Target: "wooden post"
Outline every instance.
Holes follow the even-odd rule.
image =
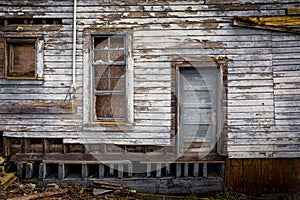
[[[109,175],[113,176],[114,174],[114,164],[109,164],[110,169],[109,170]]]
[[[181,177],[181,163],[176,163],[176,177]]]
[[[194,163],[194,167],[193,172],[194,177],[198,177],[199,175],[199,163]]]
[[[86,164],[82,164],[82,178],[87,178],[89,174],[89,172],[88,165]]]
[[[157,163],[156,166],[156,177],[159,178],[161,177],[161,170],[162,166],[161,163]]]
[[[49,148],[50,144],[49,139],[43,139],[43,148],[44,154],[49,153]]]
[[[34,164],[32,163],[26,163],[26,169],[25,178],[28,179],[32,178],[35,171],[34,166]]]
[[[150,177],[151,175],[151,163],[147,163],[147,170],[146,168],[147,173],[147,177]]]
[[[171,171],[170,167],[170,163],[166,163],[166,175],[170,175]]]
[[[45,179],[46,177],[47,172],[46,165],[45,163],[41,163],[39,166],[39,179]]]
[[[65,177],[65,168],[64,163],[59,163],[58,168],[58,178],[60,179],[64,179]]]
[[[133,168],[132,163],[129,163],[128,166],[128,177],[132,177],[133,173]]]
[[[103,178],[104,176],[105,171],[103,170],[105,170],[105,166],[103,164],[99,164],[99,178]]]
[[[3,137],[3,141],[4,151],[4,155],[6,156],[10,156],[11,154],[11,142],[9,138],[5,137]]]
[[[203,166],[202,171],[203,177],[207,177],[207,163],[203,163]]]
[[[124,172],[123,164],[118,164],[118,178],[123,178],[123,170]]]
[[[30,139],[25,138],[25,139],[22,140],[24,147],[24,151],[23,149],[24,153],[30,153],[31,150],[30,145]]]
[[[17,163],[17,175],[22,178],[23,176],[24,163]]]
[[[184,177],[188,177],[189,172],[188,174],[189,171],[189,167],[188,169],[189,165],[188,167],[189,164],[188,163],[184,163]]]

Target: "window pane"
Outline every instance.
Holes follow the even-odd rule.
[[[125,83],[124,79],[125,73],[125,67],[123,66],[110,66],[110,76],[111,80],[110,82],[111,90],[119,90],[123,91],[125,86],[124,83]]]
[[[108,53],[110,53],[110,62],[117,62],[124,61],[124,51],[122,50],[112,50]]]
[[[104,66],[98,66],[96,67],[95,68],[95,89],[98,90],[109,90],[109,68],[106,66],[102,67]]]
[[[107,63],[108,61],[108,51],[106,50],[94,50],[94,62],[100,62],[104,63],[103,62]]]
[[[95,37],[94,40],[94,49],[108,49],[108,37],[104,36],[106,37]]]
[[[107,120],[108,118],[112,120],[114,119],[116,120],[125,118],[124,109],[124,96],[122,95],[97,95],[95,101],[96,101],[95,104],[96,115],[98,119],[105,119]]]
[[[12,43],[11,42],[10,47],[9,68],[9,76],[16,77],[35,77],[35,44],[33,43]]]
[[[110,48],[113,49],[124,49],[124,36],[112,36],[110,39]]]

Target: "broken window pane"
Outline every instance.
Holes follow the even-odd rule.
[[[111,36],[110,44],[110,48],[113,49],[124,49],[124,42],[125,44],[124,37],[122,36],[113,36],[112,38]]]
[[[126,68],[125,59],[125,36],[115,35],[116,36],[108,35],[103,36],[94,36],[94,61],[93,65],[94,69],[94,99],[95,113],[97,120],[102,121],[121,121],[125,119],[125,66]]]
[[[94,62],[96,62],[107,63],[109,60],[109,51],[107,50],[94,50]]]
[[[95,51],[97,49],[108,49],[108,37],[104,36],[102,37],[95,37],[94,40],[94,47]]]
[[[101,119],[112,120],[110,121],[124,119],[125,116],[124,111],[124,95],[97,95],[96,98],[96,114],[97,118],[101,120]]]
[[[102,67],[95,67],[95,89],[98,90],[109,90],[109,68],[105,66],[106,67],[100,66]]]
[[[110,53],[110,62],[114,62],[112,61],[117,62],[124,61],[124,51],[122,50],[112,50],[108,53]]]
[[[124,66],[110,66],[110,75],[111,81],[110,86],[111,90],[119,90],[123,91],[125,86],[124,84],[124,80],[125,76]]]

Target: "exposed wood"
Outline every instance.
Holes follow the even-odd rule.
[[[210,111],[205,109],[201,115],[190,112],[177,114],[177,101],[182,97],[177,92],[174,76],[174,60],[186,67],[218,67],[222,84],[222,100],[223,114],[216,120],[222,122],[218,134],[224,145],[228,138],[228,146],[223,147],[230,157],[242,158],[247,157],[298,157],[299,135],[299,61],[299,4],[296,0],[262,1],[257,0],[245,1],[217,0],[195,1],[175,1],[153,0],[135,2],[131,0],[97,2],[92,0],[78,2],[76,50],[76,80],[78,87],[75,91],[68,90],[72,83],[72,38],[73,6],[71,1],[38,1],[34,3],[4,0],[0,4],[1,32],[10,37],[37,36],[39,40],[36,47],[38,67],[36,80],[10,80],[3,78],[5,43],[1,33],[0,44],[0,128],[5,138],[5,153],[18,161],[36,161],[51,158],[69,159],[63,153],[70,155],[73,161],[80,158],[86,158],[91,149],[84,150],[85,145],[113,144],[137,146],[129,148],[133,152],[143,148],[147,145],[159,145],[176,150],[176,136],[180,127],[176,123],[177,117],[186,117],[189,122],[199,121],[196,117],[210,116],[201,121],[208,124],[211,120]],[[92,83],[91,79],[93,56],[92,34],[100,33],[116,34],[120,32],[128,34],[128,65],[126,69],[126,88],[127,121],[123,124],[89,123],[94,121],[90,104],[94,101],[90,94]],[[185,147],[192,147],[193,151],[199,154],[202,145],[209,144],[209,140],[196,140],[192,143],[184,142]],[[111,158],[130,158],[119,148],[106,146],[105,154],[116,151],[120,155]],[[180,159],[190,161],[205,162],[195,155]],[[207,93],[197,93],[198,97],[211,95],[212,87],[207,87]],[[189,89],[201,90],[200,84],[195,84]],[[111,155],[100,155],[100,159],[109,160]],[[162,155],[159,160],[170,161],[167,155]],[[43,139],[43,145],[34,143],[35,139]],[[192,102],[192,98],[188,98],[189,106],[197,105]],[[202,102],[198,110],[210,104]],[[156,161],[147,154],[145,160]],[[243,27],[232,27],[232,21],[237,25]],[[60,154],[57,158],[49,153]],[[133,159],[144,159],[142,155]],[[30,18],[35,24],[28,24]],[[262,28],[268,30],[257,30],[252,28]],[[172,154],[172,161],[178,157]],[[24,142],[16,142],[20,137]],[[279,30],[285,32],[276,32],[272,30]]]
[[[297,182],[298,172],[294,170],[299,164],[299,158],[293,159],[231,159],[227,160],[226,184],[229,190],[233,190],[239,192],[245,193],[249,195],[253,195],[271,193],[277,192],[286,193],[291,193],[299,190],[299,184],[293,184]]]
[[[11,200],[30,200],[44,198],[48,198],[52,196],[60,194],[61,195],[69,191],[67,190],[69,189],[62,189],[58,191],[52,191],[54,192],[49,191],[40,193],[41,194],[36,194],[25,196],[10,198],[7,199]]]

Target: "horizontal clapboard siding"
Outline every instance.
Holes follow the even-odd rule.
[[[232,17],[237,16],[286,16],[286,8],[299,7],[299,0],[282,0],[276,1],[246,0],[224,1],[213,0],[199,1],[181,0],[168,2],[161,0],[135,1],[128,0],[112,1],[98,1],[94,0],[78,1],[77,14],[76,76],[77,87],[74,103],[68,102],[68,92],[72,82],[72,45],[73,1],[38,1],[34,3],[4,0],[0,4],[0,17],[31,15],[35,18],[62,18],[62,26],[58,29],[45,29],[34,33],[44,35],[44,80],[37,82],[0,80],[0,130],[4,131],[4,136],[15,137],[52,137],[64,138],[65,143],[101,142],[122,144],[157,145],[170,145],[171,133],[175,129],[172,117],[176,111],[173,96],[177,91],[172,87],[174,70],[171,63],[176,56],[193,64],[209,67],[219,58],[226,58],[226,78],[224,82],[223,109],[226,116],[224,126],[228,133],[228,143],[227,148],[229,157],[235,158],[248,157],[292,157],[299,156],[300,113],[299,107],[300,95],[299,66],[300,58],[300,35],[237,27],[232,27]],[[101,126],[90,126],[83,128],[83,106],[84,82],[83,78],[85,62],[84,57],[84,32],[86,28],[98,29],[105,32],[110,29],[131,30],[133,35],[133,87],[134,123],[128,129],[113,131]],[[4,53],[3,37],[0,41],[0,54]],[[5,60],[0,55],[0,62]],[[0,70],[4,66],[0,64]]]

